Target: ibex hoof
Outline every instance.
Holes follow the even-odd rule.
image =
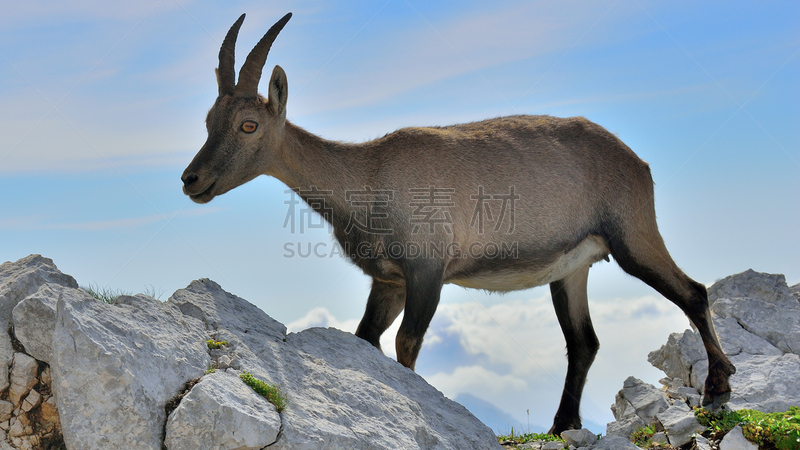
[[[721,394],[713,395],[704,395],[702,401],[702,405],[707,409],[712,411],[716,410],[720,408],[730,400],[731,392],[726,392]]]

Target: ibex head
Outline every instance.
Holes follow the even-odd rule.
[[[264,98],[258,94],[258,85],[269,50],[276,37],[291,17],[290,12],[272,26],[249,54],[239,73],[239,81],[235,83],[234,59],[236,38],[244,19],[245,13],[232,25],[222,44],[219,55],[219,66],[217,70],[218,98],[205,119],[209,137],[182,175],[183,192],[197,203],[207,203],[212,199],[269,171],[272,157],[268,153],[279,145],[285,121],[288,89],[286,74],[280,66],[275,66],[269,83],[268,98]]]

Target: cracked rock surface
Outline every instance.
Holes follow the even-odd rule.
[[[737,368],[737,372],[729,379],[733,390],[730,400],[724,407],[732,410],[753,409],[765,412],[787,411],[789,407],[800,404],[800,384],[797,380],[800,369],[800,284],[788,288],[784,275],[765,274],[749,270],[722,279],[708,289],[715,327],[723,349]],[[660,389],[632,378],[626,380],[612,408],[617,421],[607,424],[607,434],[628,437],[635,429],[648,425],[664,432],[670,444],[675,447],[693,442],[694,449],[710,448],[706,439],[695,435],[703,429],[696,420],[691,408],[699,405],[708,366],[705,351],[698,333],[692,329],[679,333],[673,333],[663,347],[650,353],[648,360],[655,366],[664,371],[667,377],[661,380],[664,388]],[[669,405],[669,409],[654,412],[653,404]]]
[[[0,448],[58,448],[83,449],[106,448],[145,449],[219,448],[256,449],[402,449],[499,448],[494,433],[458,404],[446,398],[423,379],[352,334],[333,329],[313,329],[287,335],[285,327],[248,302],[229,293],[209,279],[196,280],[163,303],[144,295],[121,296],[110,305],[94,298],[79,288],[73,277],[62,274],[49,259],[36,255],[0,265],[0,326],[17,332],[0,332],[0,389]],[[289,404],[281,413],[238,378],[244,370],[265,382],[279,386]],[[224,343],[217,349],[209,349],[206,340]]]

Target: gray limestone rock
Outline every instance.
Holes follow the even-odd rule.
[[[690,442],[694,435],[702,433],[706,428],[701,426],[696,419],[692,410],[684,402],[676,402],[666,410],[658,414],[657,418],[663,426],[671,446],[678,447]]]
[[[596,443],[598,439],[598,436],[590,430],[584,428],[579,430],[568,430],[563,432],[561,436],[570,446],[579,447],[585,447]]]
[[[281,428],[281,419],[275,407],[243,382],[236,373],[218,371],[205,376],[183,398],[178,406],[170,415],[167,422],[165,445],[171,450],[197,450],[230,449],[253,450],[260,449],[274,443]]]
[[[758,450],[758,445],[750,442],[744,437],[741,427],[737,425],[726,434],[719,445],[720,450]]]
[[[125,305],[111,305],[97,300],[77,288],[64,291],[57,305],[57,318],[54,333],[51,370],[65,444],[72,449],[106,448],[157,449],[161,447],[163,427],[166,419],[164,406],[168,400],[178,394],[186,382],[203,374],[210,362],[205,341],[207,337],[204,324],[168,305],[143,308]]]

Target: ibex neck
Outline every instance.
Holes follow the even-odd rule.
[[[328,222],[332,224],[338,240],[342,243],[348,238],[342,233],[352,214],[347,198],[349,191],[362,190],[370,184],[369,175],[373,170],[370,165],[371,159],[367,157],[365,146],[328,141],[286,121],[284,130],[283,143],[273,175],[289,187]]]
[[[283,143],[279,156],[280,162],[275,166],[276,171],[273,175],[293,190],[307,190],[313,186],[320,190],[333,191],[334,195],[344,197],[344,192],[349,189],[362,188],[366,182],[363,150],[356,144],[349,144],[326,140],[286,121],[284,130]]]

